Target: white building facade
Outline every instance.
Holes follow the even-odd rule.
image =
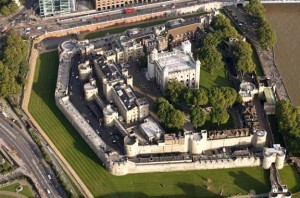
[[[180,49],[175,49],[171,52],[164,52],[158,53],[157,49],[154,49],[148,57],[148,68],[147,77],[152,80],[154,80],[159,85],[162,92],[165,93],[165,89],[167,84],[171,79],[175,79],[190,88],[198,89],[200,80],[200,68],[201,64],[199,60],[195,61],[192,56],[191,48],[191,44],[188,40],[183,42],[182,43]]]

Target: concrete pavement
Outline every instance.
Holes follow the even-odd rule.
[[[32,179],[36,186],[39,191],[39,194],[43,197],[50,197],[57,198],[62,196],[57,192],[56,188],[52,185],[52,181],[49,180],[47,176],[50,170],[46,170],[42,165],[39,158],[35,155],[34,148],[31,142],[28,141],[17,128],[12,125],[8,124],[6,120],[2,117],[0,117],[0,133],[3,140],[10,148],[14,150],[16,155],[22,160],[24,169],[28,172],[28,176]],[[46,194],[46,189],[50,190],[51,194]]]

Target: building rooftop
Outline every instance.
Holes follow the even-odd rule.
[[[197,30],[199,27],[199,29],[201,28],[199,23],[194,23],[192,24],[191,24],[183,26],[178,27],[168,30],[167,35],[165,36],[169,37],[170,35],[174,37],[172,38],[175,38],[180,35],[185,34],[188,32],[193,32]]]
[[[98,55],[91,57],[95,60],[93,60],[95,67],[99,67],[99,68],[102,72],[104,76],[109,80],[107,81],[113,81],[120,78],[121,76],[121,75],[115,63],[111,62],[107,62],[105,61],[103,56],[101,55]]]
[[[139,106],[141,106],[149,104],[148,100],[144,97],[145,98],[139,98],[136,100],[136,104]]]
[[[176,72],[180,71],[185,70],[191,69],[196,67],[196,63],[191,56],[192,55],[186,54],[178,50],[176,50],[172,52],[163,52],[158,54],[158,60],[156,61],[161,69],[167,68],[169,73]]]
[[[85,83],[87,84],[84,84],[84,90],[90,90],[97,89],[97,87],[96,86],[89,83]]]
[[[122,84],[118,83],[114,86],[114,88],[117,94],[123,103],[126,109],[129,110],[130,110],[137,106],[136,105],[134,102],[137,97],[136,97],[132,88],[132,87],[126,84]]]
[[[285,154],[286,150],[282,147],[281,148],[280,144],[275,144],[274,143],[273,148],[266,148],[264,152],[265,155],[270,156],[275,153],[280,156],[286,155]]]
[[[145,132],[148,139],[154,139],[159,140],[163,137],[165,133],[163,129],[159,126],[159,124],[155,122],[153,118],[149,117],[145,119],[145,122],[140,125],[140,128]]]
[[[275,105],[276,103],[275,95],[274,94],[271,87],[268,87],[264,89],[264,93],[266,100],[266,101],[268,104],[272,104]]]

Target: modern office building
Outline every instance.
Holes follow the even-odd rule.
[[[127,7],[135,4],[142,3],[154,2],[157,0],[94,0],[94,3],[97,10],[100,11],[109,9],[113,9],[123,7]]]
[[[75,11],[75,0],[39,0],[40,14],[40,16],[44,17],[48,17],[63,14],[70,13]]]

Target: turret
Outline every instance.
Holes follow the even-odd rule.
[[[138,140],[134,137],[127,136],[124,138],[124,142],[125,152],[126,156],[130,157],[134,157],[138,155]]]
[[[255,132],[254,132],[252,140],[252,143],[253,147],[257,148],[261,148],[261,150],[264,146],[266,141],[267,132],[264,130],[259,130]]]
[[[150,79],[153,79],[154,77],[154,61],[157,60],[158,56],[158,52],[156,48],[154,49],[153,49],[151,53],[148,57],[148,70],[147,72]]]
[[[196,61],[195,72],[195,88],[198,89],[199,89],[200,80],[200,76],[201,64],[200,60],[198,60]]]

